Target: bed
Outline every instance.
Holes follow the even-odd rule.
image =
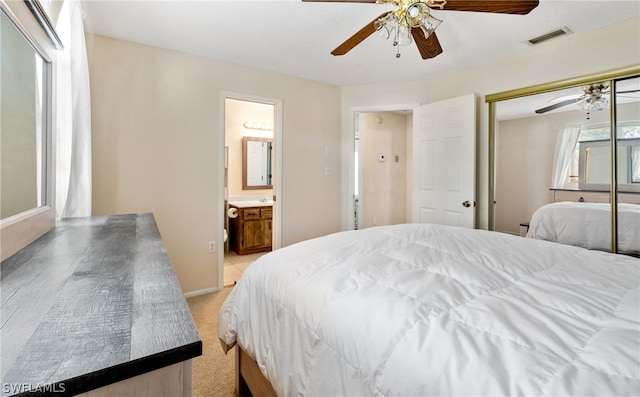
[[[611,251],[611,204],[605,203],[563,202],[557,202],[542,206],[536,210],[532,216],[526,237],[556,242],[563,244],[573,245],[589,249]],[[640,255],[640,205],[618,203],[618,252],[622,253]]]
[[[218,315],[218,335],[225,351],[239,345],[238,386],[263,387],[253,395],[306,396],[559,395],[640,395],[640,259],[500,233],[430,224],[405,224],[342,232],[298,243],[263,256],[246,269],[241,279],[229,294]]]

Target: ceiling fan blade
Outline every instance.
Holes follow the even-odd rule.
[[[444,10],[466,11],[496,13],[515,14],[524,15],[528,13],[539,5],[539,0],[447,0]]]
[[[549,103],[558,102],[570,99],[577,99],[584,95],[585,94],[574,94],[570,95],[566,95],[554,98],[548,101]]]
[[[640,89],[636,89],[634,90],[617,91],[616,90],[616,94],[618,94],[633,93],[640,92]]]
[[[540,114],[545,113],[549,111],[554,110],[561,107],[576,103],[577,101],[575,98],[573,99],[568,99],[549,106],[539,109],[535,110],[535,113]]]
[[[425,39],[424,32],[419,28],[415,27],[411,29],[411,33],[418,49],[423,59],[428,59],[433,58],[442,53],[443,51],[438,39],[437,38],[435,32]]]
[[[344,55],[376,31],[374,24],[378,19],[384,17],[391,12],[387,12],[382,14],[377,18],[372,21],[346,40],[330,53],[335,56]]]

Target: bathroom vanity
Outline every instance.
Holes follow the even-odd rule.
[[[229,207],[237,209],[237,217],[229,219],[229,237],[230,249],[241,255],[260,252],[271,251],[272,247],[272,220],[273,208],[272,204],[268,204],[257,202],[235,202],[229,204]]]

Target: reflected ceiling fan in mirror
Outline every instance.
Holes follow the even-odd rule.
[[[574,104],[581,110],[587,113],[587,120],[592,111],[602,111],[608,107],[610,94],[609,83],[594,83],[582,86],[583,94],[578,94],[559,97],[551,100],[554,104],[535,110],[535,113],[541,114],[563,107]],[[627,94],[640,92],[640,89],[628,90],[617,91],[616,94]]]
[[[435,8],[442,10],[511,14],[525,15],[539,5],[539,0],[301,0],[305,2],[339,2],[389,4],[397,6],[396,10],[384,13],[366,25],[330,53],[335,56],[344,55],[371,35],[377,31],[385,38],[393,40],[393,45],[397,47],[396,57],[400,58],[400,47],[415,43],[423,59],[433,58],[444,52],[434,31],[442,21],[431,15],[431,10]]]

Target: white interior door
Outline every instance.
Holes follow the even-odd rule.
[[[471,94],[414,108],[413,145],[413,192],[412,221],[419,223],[435,223],[474,228],[475,217],[475,96]]]

